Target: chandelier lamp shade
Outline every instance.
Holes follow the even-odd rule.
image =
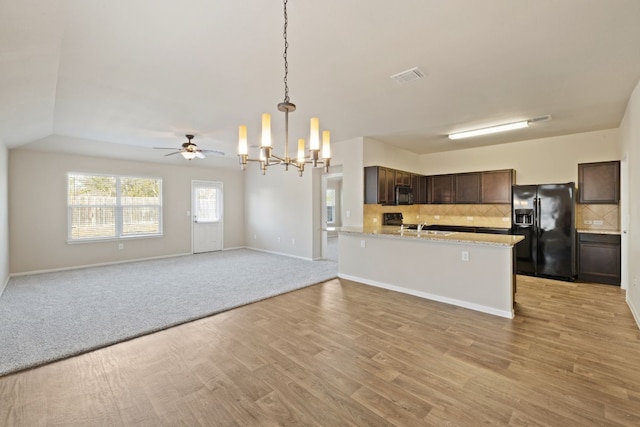
[[[319,119],[314,117],[310,121],[310,129],[308,155],[305,150],[305,139],[299,138],[297,146],[297,156],[289,157],[289,113],[296,110],[296,105],[290,102],[288,85],[287,81],[288,75],[288,65],[287,56],[288,50],[287,29],[288,25],[287,0],[284,0],[284,29],[283,33],[284,43],[284,74],[285,94],[284,101],[277,105],[278,110],[285,114],[285,128],[284,149],[282,157],[273,153],[271,126],[271,115],[267,113],[262,114],[262,121],[261,140],[258,158],[249,158],[247,132],[247,125],[240,125],[238,133],[238,156],[241,167],[244,171],[248,162],[259,162],[263,174],[265,174],[268,167],[275,165],[283,165],[287,171],[291,165],[299,171],[299,176],[303,175],[305,164],[310,164],[314,167],[323,165],[326,173],[328,172],[331,157],[330,140],[330,133],[327,129],[322,132],[322,140],[320,136]]]

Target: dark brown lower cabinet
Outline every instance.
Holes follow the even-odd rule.
[[[619,286],[621,281],[621,244],[620,235],[600,234],[582,233],[578,233],[578,279],[581,281],[615,285]]]

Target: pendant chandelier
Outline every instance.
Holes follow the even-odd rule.
[[[262,135],[259,158],[250,158],[248,154],[247,135],[247,128],[244,124],[239,126],[239,132],[238,155],[242,170],[245,170],[248,162],[259,162],[263,175],[269,166],[283,165],[287,171],[290,166],[294,166],[302,177],[305,164],[312,164],[314,168],[320,165],[324,165],[325,172],[328,172],[330,161],[330,131],[322,131],[322,146],[320,141],[319,118],[310,118],[309,154],[305,155],[305,139],[298,139],[298,149],[296,158],[289,157],[288,145],[289,133],[289,113],[295,111],[296,105],[290,102],[288,83],[288,65],[287,56],[288,50],[287,29],[288,25],[287,0],[284,0],[284,29],[283,33],[284,43],[284,79],[285,92],[284,101],[277,105],[278,110],[285,113],[285,129],[284,152],[283,158],[273,154],[271,132],[271,118],[269,113],[262,114]]]

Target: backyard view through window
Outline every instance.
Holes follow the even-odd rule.
[[[162,179],[152,178],[104,175],[93,175],[77,173],[68,173],[68,234],[69,240],[84,240],[138,236],[157,235],[162,234],[162,200],[161,196],[162,188]]]

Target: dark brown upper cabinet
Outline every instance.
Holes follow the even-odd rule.
[[[396,169],[395,174],[395,185],[400,186],[410,186],[411,184],[411,174],[408,172],[401,171]]]
[[[475,204],[480,203],[481,174],[476,172],[472,173],[467,173],[454,175],[455,185],[455,190],[454,194],[455,198],[455,203],[462,204]]]
[[[515,173],[513,169],[509,169],[505,170],[486,171],[481,173],[481,193],[480,202],[487,204],[510,204],[512,200],[512,186],[515,181]]]
[[[578,191],[579,195],[578,199],[578,203],[587,204],[615,204],[619,203],[620,197],[620,161],[608,161],[606,162],[599,162],[578,164]]]
[[[435,175],[430,177],[430,203],[437,204],[452,204],[455,200],[455,184],[454,175],[448,174],[450,175]]]
[[[419,187],[417,193],[414,188],[414,197],[415,203],[420,204],[428,204],[429,202],[430,188],[430,184],[431,178],[427,176],[419,175]]]
[[[395,204],[395,191],[396,171],[392,169],[376,166],[364,167],[364,189],[365,193],[364,196],[365,204]]]

